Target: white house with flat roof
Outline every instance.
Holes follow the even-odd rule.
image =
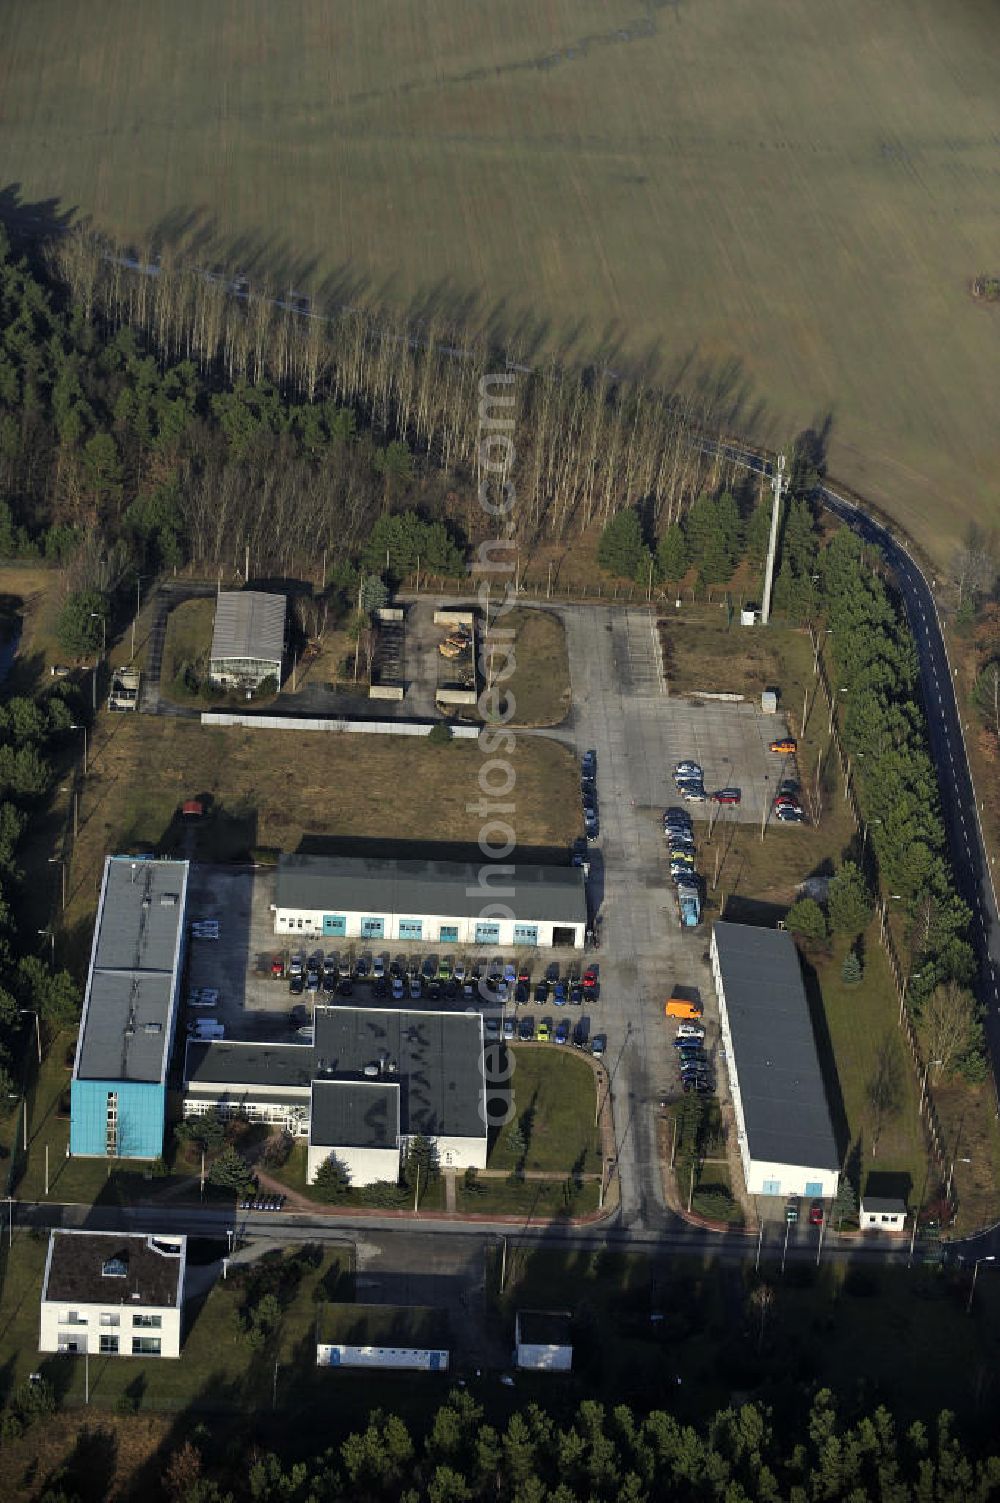
[[[305,940],[351,938],[374,944],[383,941],[413,941],[436,946],[583,947],[588,920],[584,872],[577,867],[493,862],[469,863],[434,860],[397,860],[291,854],[279,858],[273,908],[275,933]]]
[[[332,1155],[345,1166],[355,1187],[398,1178],[401,1154],[410,1137],[424,1136],[434,1143],[442,1168],[486,1168],[488,1113],[499,1123],[502,1089],[494,1088],[495,1101],[487,1098],[482,1014],[316,1005],[313,1044],[189,1040],[186,1047],[183,1099],[185,1117],[216,1109],[225,1114],[243,1112],[253,1120],[279,1126],[307,1138],[308,1180],[312,1184],[322,1163]]]
[[[180,1357],[182,1316],[187,1240],[185,1236],[54,1229],[50,1234],[41,1294],[39,1351],[109,1356]]]
[[[798,954],[790,933],[719,921],[714,925],[709,954],[719,1006],[721,1030],[737,1127],[737,1137],[748,1193],[754,1196],[799,1196],[831,1200],[837,1193],[840,1164]]]

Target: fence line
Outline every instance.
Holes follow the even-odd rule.
[[[811,623],[809,632],[814,658],[814,673],[821,684],[829,713],[829,732],[837,753],[844,780],[844,798],[848,802],[858,832],[863,833],[862,864],[874,895],[879,922],[879,938],[887,958],[899,1001],[898,1024],[908,1046],[920,1092],[920,1114],[953,1212],[957,1211],[957,1197],[949,1168],[944,1134],[928,1081],[928,1066],[923,1058],[916,1032],[907,1005],[907,978],[892,935],[888,907],[882,891],[877,861],[867,839],[867,827],[856,792],[850,755],[845,751],[836,714],[836,701],[820,651],[820,642]]]
[[[302,717],[257,715],[238,712],[202,712],[200,724],[257,729],[331,732],[345,734],[377,734],[419,737],[427,737],[440,721],[419,722],[400,720],[378,721],[360,720],[337,717]],[[454,739],[477,739],[481,730],[480,726],[451,723],[449,728]]]

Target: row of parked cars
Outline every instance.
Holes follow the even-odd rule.
[[[685,1093],[713,1094],[715,1085],[711,1064],[705,1046],[705,1030],[699,1023],[681,1023],[674,1041],[682,1087]]]
[[[701,891],[696,865],[694,832],[690,814],[678,805],[664,810],[663,826],[668,855],[670,876],[676,890],[682,918],[696,922],[700,914]],[[679,789],[690,768],[698,766],[690,762],[677,763],[674,776]]]
[[[563,1019],[554,1025],[549,1019],[541,1019],[537,1025],[531,1015],[521,1018],[519,1022],[509,1017],[503,1023],[502,1036],[509,1041],[517,1039],[523,1042],[553,1042],[558,1045],[570,1044],[581,1050],[587,1049],[596,1058],[602,1057],[606,1051],[607,1037],[602,1033],[590,1036],[588,1019],[582,1018],[572,1029],[568,1019]],[[487,1018],[485,1024],[487,1040],[498,1038],[500,1025],[497,1019]]]
[[[596,782],[597,770],[596,750],[587,750],[581,760],[581,795],[583,807],[584,825],[587,841],[596,841],[600,833],[600,825]]]
[[[244,1196],[239,1203],[239,1209],[243,1211],[266,1212],[277,1212],[281,1210],[286,1198],[283,1194],[273,1195],[265,1195],[253,1194]]]
[[[581,1005],[586,998],[595,999],[599,993],[598,967],[592,964],[583,973],[570,969],[564,976],[557,961],[550,964],[534,984],[528,963],[485,957],[452,960],[450,956],[398,956],[390,961],[386,954],[315,951],[308,955],[301,951],[291,954],[287,966],[290,993],[353,996],[355,983],[363,982],[374,1000],[448,1000],[480,998],[499,1005],[550,1002],[557,1006]],[[285,957],[274,956],[271,975],[285,976]]]

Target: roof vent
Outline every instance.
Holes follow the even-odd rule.
[[[102,1277],[111,1278],[122,1278],[128,1275],[128,1253],[124,1251],[119,1254],[113,1256],[105,1261],[102,1265]]]
[[[131,1294],[131,1300],[138,1302],[142,1300],[142,1296],[140,1290],[134,1290]]]
[[[172,907],[176,906],[178,899],[178,895],[173,892],[165,892],[160,895],[160,907]]]
[[[144,1029],[145,1034],[150,1035],[159,1035],[161,1032],[161,1024],[157,1022],[150,1022],[145,1024]]]

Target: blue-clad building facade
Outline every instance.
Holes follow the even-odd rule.
[[[167,1073],[179,1011],[186,931],[185,916],[189,869],[188,862],[114,856],[105,863],[71,1087],[70,1154],[77,1156],[152,1159],[162,1156],[165,1124]]]

